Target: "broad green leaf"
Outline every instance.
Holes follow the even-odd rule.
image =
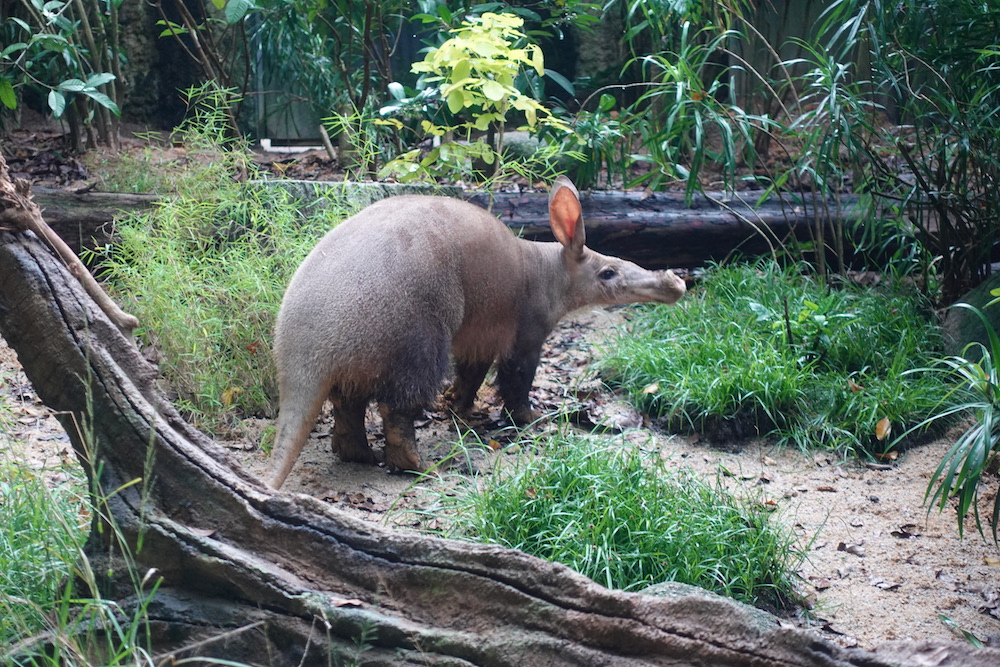
[[[62,82],[57,85],[57,89],[69,92],[82,92],[88,88],[88,84],[80,79],[72,78]]]
[[[490,12],[482,14],[480,23],[487,27],[494,27],[515,29],[523,26],[523,19],[517,16],[506,14],[499,14]]]
[[[515,12],[518,16],[525,18],[532,21],[541,21],[541,17],[538,13],[526,8],[512,7],[511,11]],[[523,20],[521,24],[523,26]]]
[[[87,85],[91,87],[96,88],[116,79],[115,75],[110,73],[96,73],[87,78]]]
[[[88,97],[92,99],[101,105],[107,108],[117,116],[120,116],[120,111],[117,105],[106,94],[93,90],[88,90],[82,92]]]
[[[451,113],[457,113],[463,109],[466,105],[466,98],[463,90],[456,88],[447,97],[447,104]]]
[[[525,111],[525,117],[526,123],[529,128],[534,128],[537,123],[537,117],[535,108],[531,108]]]
[[[427,167],[431,165],[438,160],[441,154],[441,149],[449,145],[447,144],[442,144],[442,146],[431,150],[426,157],[423,158],[420,162],[420,166]]]
[[[388,90],[393,99],[400,101],[405,100],[405,89],[403,85],[398,82],[393,81],[388,84]]]
[[[534,45],[532,45],[531,63],[536,72],[541,76],[545,74],[544,59],[541,49]]]
[[[494,80],[486,79],[481,86],[482,92],[485,97],[495,102],[501,101],[506,96],[507,91],[504,87]]]
[[[471,86],[477,85],[480,80],[476,78],[466,78],[441,87],[441,95],[446,98],[456,91],[461,91],[464,93],[468,93]]]
[[[5,58],[11,53],[15,51],[19,51],[27,48],[27,44],[23,42],[18,42],[9,45],[0,52],[0,58]]]
[[[158,36],[160,38],[186,34],[189,32],[186,28],[178,27],[171,27],[162,31]]]
[[[499,54],[500,50],[496,44],[491,40],[481,37],[468,40],[467,49],[479,56],[485,58],[493,58]]]
[[[78,25],[68,19],[62,14],[58,14],[51,17],[52,24],[59,28],[64,33],[69,34],[74,32]]]
[[[427,120],[423,120],[421,123],[422,131],[426,134],[434,136],[443,136],[446,132],[446,128],[434,124]]]
[[[38,43],[44,50],[51,51],[62,53],[68,47],[69,43],[67,39],[62,35],[44,34],[34,34],[29,42],[33,45]]]
[[[5,77],[0,77],[0,102],[9,109],[15,109],[17,105],[17,98],[11,81]]]
[[[457,62],[454,67],[450,78],[453,84],[469,77],[471,73],[471,62],[466,58],[464,58]]]
[[[394,118],[388,119],[374,119],[373,123],[377,125],[386,126],[392,127],[397,130],[402,130],[404,126],[403,126],[402,122]]]
[[[442,143],[438,150],[438,155],[435,159],[439,158],[446,161],[455,161],[464,159],[466,151],[464,147],[453,142]],[[429,161],[428,165],[432,163]]]
[[[181,25],[172,21],[158,20],[156,23],[157,26],[166,26],[164,30],[158,35],[160,38],[186,34],[189,33],[188,29]]]
[[[65,96],[57,90],[51,90],[48,95],[47,100],[49,106],[53,113],[53,116],[57,118],[61,117],[65,110],[66,102]]]
[[[568,94],[573,95],[575,94],[574,86],[566,77],[561,74],[550,69],[546,69],[544,73],[548,78],[565,90]],[[606,93],[602,95],[602,101],[604,96],[611,97],[612,101],[615,99]]]
[[[751,300],[748,303],[750,309],[755,314],[757,322],[770,321],[773,319],[773,314],[767,307],[760,303]]]
[[[252,10],[257,8],[251,0],[229,0],[225,4],[225,17],[227,24],[233,25],[239,22]],[[212,0],[217,3],[220,0]]]

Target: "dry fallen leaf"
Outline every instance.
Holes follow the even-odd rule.
[[[857,545],[848,545],[841,541],[838,545],[837,550],[846,552],[859,557],[864,557],[865,553],[864,547],[859,544]]]
[[[1000,567],[1000,558],[993,556],[985,556],[984,559],[985,564],[992,567]]]
[[[48,413],[45,409],[38,408],[28,405],[14,407],[15,412],[19,411],[31,417],[35,417],[39,418],[46,417]]]
[[[875,433],[878,441],[884,441],[891,433],[892,428],[890,420],[886,417],[884,417],[877,423]]]
[[[228,407],[234,404],[235,401],[243,391],[241,388],[233,387],[223,392],[221,397],[221,401],[224,407]]]
[[[648,385],[643,389],[643,393],[648,395],[656,393],[659,391],[659,387],[658,383],[653,383]]]
[[[818,591],[829,589],[832,585],[830,579],[823,577],[825,578],[821,578],[813,580],[813,584],[814,588]]]
[[[869,580],[869,584],[880,589],[889,591],[898,589],[903,583],[902,581],[887,581],[880,577],[873,577]]]
[[[216,529],[207,529],[203,528],[191,527],[191,532],[195,534],[206,538],[211,537],[217,533]]]
[[[896,530],[891,531],[890,534],[894,537],[901,539],[910,539],[920,536],[919,527],[915,524],[906,524],[901,526]]]
[[[856,383],[850,379],[848,379],[848,386],[850,390],[854,393],[860,392],[866,389],[861,385]]]

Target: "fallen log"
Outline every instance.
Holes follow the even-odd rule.
[[[720,193],[697,194],[688,203],[682,193],[658,193],[594,191],[580,193],[589,246],[599,252],[620,256],[648,268],[689,267],[701,266],[710,261],[722,261],[736,250],[747,256],[756,256],[778,249],[787,239],[810,240],[810,227],[818,216],[826,221],[828,239],[832,233],[831,212],[847,224],[858,219],[859,214],[856,195],[815,201],[787,195],[760,200],[762,192]],[[489,207],[508,226],[533,240],[553,240],[548,227],[547,196],[543,193],[498,193],[470,192],[464,198],[483,207]]]
[[[55,188],[32,188],[34,200],[41,209],[48,224],[67,244],[78,255],[82,249],[105,244],[110,240],[113,232],[112,222],[123,215],[148,209],[159,199],[159,195],[111,193],[87,191],[77,192]]]
[[[732,197],[717,192],[694,196],[689,204],[681,193],[651,193],[611,191],[581,192],[589,246],[602,253],[620,256],[648,268],[693,267],[724,259],[735,250],[752,257],[769,252],[791,237],[808,242],[817,207],[811,199],[799,200],[788,195],[758,202],[761,192],[744,192]],[[90,192],[81,193],[40,187],[33,193],[51,227],[77,252],[112,241],[114,219],[123,214],[145,210],[158,200],[159,196]],[[436,192],[462,197],[493,212],[513,230],[532,240],[553,240],[548,225],[547,192],[499,193],[432,188]],[[422,188],[389,184],[356,184],[277,180],[263,182],[268,187],[284,187],[307,208],[322,203],[322,192],[358,192],[347,195],[362,205],[383,197],[414,192]],[[839,201],[821,200],[818,215],[827,218],[832,211],[847,223],[857,219],[857,196],[843,196]]]

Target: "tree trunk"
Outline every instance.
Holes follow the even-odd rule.
[[[124,561],[140,576],[162,580],[148,610],[152,645],[159,658],[199,655],[266,665],[328,665],[351,661],[365,665],[631,665],[886,665],[893,664],[998,665],[1000,652],[941,645],[890,646],[877,653],[843,649],[799,629],[754,625],[746,612],[731,603],[692,596],[670,599],[608,590],[563,567],[499,547],[469,544],[389,530],[356,520],[310,497],[269,490],[230,461],[224,449],[183,421],[156,386],[157,372],[97,306],[55,256],[22,224],[25,216],[39,216],[23,183],[12,185],[0,157],[0,332],[13,348],[42,400],[57,413],[96,489],[95,516],[105,517],[91,535],[87,550],[93,571],[107,573],[102,592],[126,606],[140,604]]]

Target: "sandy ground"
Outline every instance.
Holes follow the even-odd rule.
[[[615,317],[601,310],[571,318],[550,339],[532,398],[543,410],[558,407],[582,421],[610,419],[621,428],[607,437],[658,451],[669,466],[689,468],[722,480],[737,493],[750,493],[776,508],[774,518],[793,528],[806,555],[800,570],[802,589],[812,608],[793,619],[842,645],[871,648],[891,639],[961,639],[961,631],[970,633],[989,646],[1000,646],[1000,548],[979,536],[971,522],[966,525],[965,539],[959,539],[953,511],[928,513],[922,502],[929,476],[953,441],[947,437],[903,454],[889,466],[872,466],[831,454],[780,450],[759,441],[718,448],[695,438],[663,435],[643,426],[643,419],[601,388],[600,383],[587,374],[592,329],[614,324]],[[504,451],[480,450],[471,460],[453,468],[438,481],[415,482],[412,476],[388,474],[380,467],[338,463],[329,450],[328,421],[318,424],[285,489],[314,495],[362,519],[418,530],[427,520],[405,510],[427,501],[437,486],[469,483],[469,468],[484,469]],[[12,351],[0,343],[0,404],[7,404],[8,436],[0,435],[0,451],[34,468],[52,470],[52,483],[66,483],[65,467],[74,461],[68,439],[48,410],[38,402]],[[248,419],[226,440],[236,464],[262,474],[267,462],[255,443],[268,421]],[[457,434],[447,414],[431,412],[418,429],[422,453],[433,461],[445,456]],[[482,391],[478,405],[481,432],[503,426],[489,390]],[[991,508],[998,481],[995,477],[987,479],[982,512]],[[380,446],[377,420],[370,420],[376,450]]]

